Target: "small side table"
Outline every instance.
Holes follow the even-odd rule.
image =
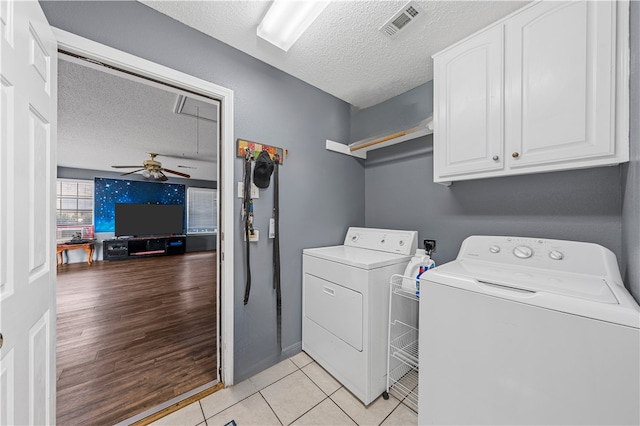
[[[85,240],[80,242],[70,242],[58,244],[56,249],[57,257],[57,264],[60,265],[63,263],[63,254],[67,253],[66,254],[68,264],[68,255],[67,250],[82,249],[87,252],[87,261],[90,266],[93,262],[93,257],[95,244],[95,240]]]

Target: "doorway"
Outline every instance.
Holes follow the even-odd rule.
[[[219,158],[216,174],[218,185],[217,210],[219,214],[218,231],[216,236],[215,271],[217,278],[216,304],[217,314],[217,348],[219,364],[219,379],[227,385],[233,384],[233,365],[232,350],[233,334],[232,267],[225,268],[225,264],[232,265],[232,254],[224,258],[224,253],[233,253],[232,247],[233,241],[225,241],[222,235],[234,224],[229,213],[232,209],[229,194],[232,194],[233,156],[232,122],[233,100],[233,92],[212,84],[90,41],[65,32],[54,31],[58,40],[60,50],[96,61],[111,68],[117,68],[127,73],[134,73],[146,79],[152,78],[154,84],[166,84],[174,90],[183,91],[193,96],[213,99],[220,103],[220,126],[218,150]],[[228,290],[225,285],[230,285]]]

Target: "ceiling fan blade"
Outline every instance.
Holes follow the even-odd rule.
[[[183,155],[163,154],[161,153],[156,155],[163,157],[182,159],[187,160],[191,160],[207,162],[214,162],[216,158],[212,155]]]
[[[121,174],[121,176],[125,176],[131,174],[141,171],[146,170],[143,168],[141,169],[140,169],[133,171]]]
[[[138,165],[135,165],[137,166],[112,166],[110,167],[117,168],[138,168],[142,166]]]
[[[190,175],[180,172],[164,168],[161,170],[187,178],[190,178]]]
[[[157,172],[162,176],[159,177],[155,179],[158,181],[167,181],[168,179],[162,172],[162,171]]]

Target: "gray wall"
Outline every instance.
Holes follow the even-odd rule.
[[[432,134],[405,143],[369,152],[365,165],[365,210],[366,226],[418,230],[420,240],[427,238],[437,240],[437,252],[432,256],[438,265],[453,260],[464,238],[470,235],[509,235],[587,241],[603,245],[615,253],[621,266],[627,257],[622,247],[622,210],[621,167],[609,167],[457,182],[448,187],[433,183]],[[365,129],[375,126],[381,116],[387,116],[387,123],[401,111],[421,111],[425,117],[432,112],[432,81],[422,87],[369,109],[352,112],[352,129]],[[638,233],[631,232],[631,245],[638,246]],[[420,106],[414,105],[416,92],[421,92]],[[406,117],[400,117],[397,122],[406,121]],[[634,214],[637,222],[637,200]],[[634,189],[637,195],[637,178]]]
[[[88,1],[50,1],[40,2],[51,25],[228,88],[235,92],[235,137],[286,148],[290,153],[280,171],[280,210],[283,308],[282,353],[276,343],[276,308],[271,276],[272,242],[265,238],[272,209],[273,186],[262,191],[255,203],[255,225],[262,233],[260,242],[251,245],[252,287],[251,298],[247,306],[242,303],[245,284],[243,248],[239,198],[234,200],[235,244],[235,337],[234,374],[238,382],[301,349],[301,254],[302,248],[338,244],[343,241],[347,226],[364,226],[364,170],[362,162],[325,150],[325,140],[347,141],[349,136],[349,105],[301,81],[136,2]],[[234,166],[235,181],[242,181],[242,160],[236,159]]]
[[[414,126],[432,114],[433,84],[429,82],[377,105],[364,109],[351,108],[351,133],[350,142],[355,142],[362,139],[378,136],[384,136],[394,132],[394,130],[400,131]]]
[[[632,1],[630,7],[630,43],[631,65],[630,88],[630,162],[623,167],[623,187],[622,234],[623,256],[624,261],[622,271],[626,285],[630,288],[636,299],[640,302],[640,2]]]

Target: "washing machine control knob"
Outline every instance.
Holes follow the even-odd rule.
[[[564,254],[561,252],[557,250],[554,250],[549,253],[549,257],[553,260],[561,260],[564,258]]]
[[[521,245],[514,248],[513,252],[515,256],[522,259],[526,259],[532,257],[533,253],[533,251],[530,247],[523,245]]]
[[[500,247],[496,245],[493,245],[489,247],[489,250],[490,252],[495,254],[500,252],[501,250],[501,248]]]
[[[357,234],[353,234],[350,238],[351,241],[354,242],[358,241],[359,237],[359,234],[355,233]]]

